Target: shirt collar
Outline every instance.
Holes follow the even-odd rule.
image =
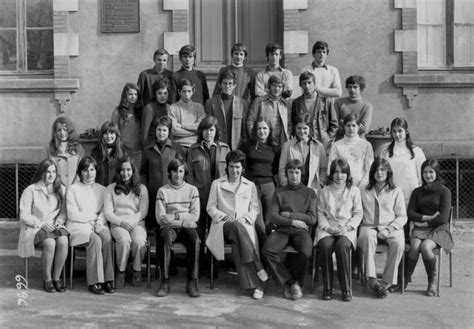
[[[314,62],[312,62],[311,65],[313,69],[320,68],[324,68],[328,70],[328,66],[325,64],[321,66],[316,66]]]
[[[273,70],[271,70],[270,66],[266,66],[265,68],[265,72],[271,72],[276,71],[283,72],[283,68],[280,66],[277,68]]]

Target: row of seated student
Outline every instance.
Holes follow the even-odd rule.
[[[349,277],[348,252],[358,247],[362,250],[369,285],[380,298],[396,289],[398,264],[404,251],[404,227],[408,216],[416,228],[408,236],[412,248],[408,256],[405,276],[408,283],[421,251],[429,281],[427,295],[433,295],[436,289],[434,247],[441,246],[449,251],[453,247],[452,238],[446,226],[451,198],[449,190],[442,185],[437,161],[425,160],[422,150],[412,144],[406,120],[395,118],[391,125],[392,141],[374,161],[365,159],[373,153],[358,135],[357,116],[349,115],[344,120],[345,137],[330,149],[331,166],[327,165],[326,148],[310,134],[308,114],[296,116],[296,137],[287,141],[280,147],[273,137],[271,121],[259,116],[252,127],[251,139],[241,150],[231,150],[227,144],[220,142],[218,119],[207,115],[198,125],[198,140],[184,152],[182,146],[169,138],[173,121],[167,116],[155,119],[155,144],[142,152],[140,170],[135,168],[135,159],[125,147],[121,146],[120,131],[115,124],[108,122],[103,125],[101,141],[93,151],[99,159],[84,155],[72,123],[66,117],[59,117],[53,124],[51,143],[48,148],[49,159],[40,164],[32,184],[22,194],[20,210],[21,231],[19,242],[20,257],[30,257],[36,247],[42,247],[44,288],[49,292],[65,290],[59,278],[67,253],[67,245],[87,245],[87,280],[90,291],[99,294],[114,292],[113,279],[119,288],[123,287],[128,254],[132,250],[133,266],[132,285],[140,285],[147,223],[153,227],[159,224],[159,250],[163,250],[163,278],[157,296],[165,296],[169,293],[168,269],[171,243],[178,238],[185,242],[188,254],[186,290],[191,297],[199,296],[197,281],[200,249],[206,244],[217,260],[223,259],[224,241],[230,241],[242,288],[250,290],[255,300],[263,297],[262,283],[269,279],[261,261],[266,262],[268,269],[277,282],[285,285],[285,297],[295,300],[301,297],[313,243],[322,250],[323,286],[323,300],[332,299],[332,263],[330,256],[335,249],[343,301],[352,300]],[[374,256],[377,239],[386,240],[389,245],[389,256],[382,281],[376,279]],[[297,259],[289,271],[277,255],[289,243],[298,251]],[[114,276],[111,252],[112,236],[117,244],[117,272]],[[315,241],[311,237],[310,232],[313,225],[317,225]],[[208,216],[212,222],[206,239],[205,233]],[[353,153],[359,142],[364,148]],[[140,171],[143,178],[143,185],[137,176]],[[355,234],[361,222],[359,237]]]

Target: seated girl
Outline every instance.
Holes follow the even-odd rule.
[[[79,163],[77,170],[77,174],[80,180],[69,187],[66,194],[67,208],[67,228],[71,233],[70,246],[86,246],[86,271],[87,283],[90,291],[95,294],[104,294],[104,290],[109,293],[113,293],[114,267],[112,260],[112,240],[107,222],[106,222],[103,211],[105,187],[95,182],[97,163],[92,157],[86,156]]]
[[[47,159],[42,161],[39,165],[30,185],[23,191],[20,201],[20,221],[21,227],[18,248],[19,256],[24,258],[34,256],[36,246],[42,249],[43,282],[44,290],[48,292],[64,292],[65,288],[63,282],[60,278],[68,252],[68,238],[69,232],[65,229],[64,224],[66,219],[65,206],[65,187],[61,184],[58,176],[56,163],[52,160]]]
[[[343,300],[348,302],[352,300],[350,280],[351,270],[350,258],[351,256],[351,248],[355,250],[357,242],[357,229],[362,219],[362,206],[359,189],[352,184],[351,168],[345,160],[337,159],[330,164],[330,172],[327,185],[323,188],[319,197],[318,216],[318,224],[315,243],[319,248],[321,252],[321,263],[324,289],[322,298],[325,300],[332,300],[333,278],[333,259],[332,255],[334,251],[336,255],[338,278]]]
[[[105,217],[111,224],[111,232],[112,236],[116,242],[115,246],[116,252],[116,261],[118,269],[115,279],[117,288],[120,289],[124,287],[125,272],[129,256],[131,249],[132,255],[133,269],[132,286],[141,286],[141,266],[145,255],[147,234],[144,220],[148,212],[148,192],[145,186],[139,182],[138,174],[132,157],[126,156],[118,160],[116,167],[116,174],[114,179],[114,183],[108,186],[105,192],[104,201],[104,211]]]

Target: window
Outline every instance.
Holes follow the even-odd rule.
[[[20,74],[27,73],[31,74],[40,73],[52,73],[54,64],[53,43],[53,0],[2,0],[0,15],[0,50],[1,54],[0,63],[0,74]]]
[[[474,68],[474,1],[470,0],[417,0],[417,28],[418,50],[418,69],[453,69]]]

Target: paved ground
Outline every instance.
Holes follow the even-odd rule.
[[[178,277],[172,277],[171,295],[164,298],[154,297],[158,282],[153,282],[152,289],[129,287],[111,295],[95,296],[86,290],[84,266],[79,261],[75,270],[74,289],[62,294],[46,294],[41,288],[41,260],[33,257],[30,269],[29,290],[17,291],[15,275],[24,275],[24,266],[22,260],[15,256],[4,256],[13,253],[8,248],[15,248],[18,230],[7,225],[0,225],[0,328],[154,328],[178,327],[183,328],[222,328],[226,327],[259,328],[283,328],[302,327],[325,328],[474,328],[474,226],[469,223],[458,227],[455,233],[456,246],[453,257],[454,265],[454,287],[449,289],[447,257],[443,257],[441,298],[425,298],[426,278],[421,261],[417,267],[414,278],[405,295],[393,294],[383,301],[365,293],[358,282],[354,282],[354,300],[350,303],[342,302],[337,290],[335,300],[327,302],[321,300],[321,285],[317,287],[315,294],[307,293],[302,299],[295,302],[282,299],[282,289],[272,285],[262,301],[256,301],[239,289],[236,275],[222,271],[214,289],[210,291],[207,278],[200,281],[201,298],[191,299],[184,292],[184,269],[180,267]],[[28,305],[18,304],[20,293]]]

